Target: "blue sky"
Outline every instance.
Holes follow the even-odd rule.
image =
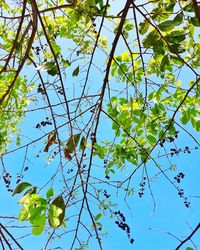
[[[103,239],[103,245],[105,250],[120,250],[125,247],[126,250],[133,249],[137,250],[144,249],[166,250],[173,249],[178,245],[178,241],[167,233],[171,233],[180,239],[182,239],[191,233],[190,227],[194,228],[199,220],[199,199],[190,196],[198,196],[199,178],[198,173],[200,161],[199,158],[199,150],[193,150],[191,154],[183,153],[178,156],[173,156],[173,162],[177,167],[177,171],[167,172],[172,181],[174,176],[181,172],[185,173],[185,177],[181,182],[180,187],[184,189],[186,195],[191,203],[191,208],[185,208],[183,199],[179,198],[177,192],[161,173],[155,181],[151,181],[151,187],[156,203],[156,209],[153,214],[153,202],[148,187],[146,186],[143,198],[138,198],[139,184],[141,177],[141,170],[137,172],[132,181],[135,192],[133,196],[127,198],[127,202],[129,209],[124,201],[124,193],[120,191],[117,196],[116,190],[108,190],[112,198],[119,206],[113,209],[120,210],[124,214],[131,229],[131,236],[135,241],[133,245],[130,244],[126,233],[117,227],[115,223],[115,219],[111,219],[107,216],[101,219],[103,225],[103,229],[109,233]],[[29,157],[31,163],[26,162],[29,167],[29,171],[25,174],[24,181],[30,182],[34,185],[42,186],[44,182],[44,178],[52,175],[57,167],[57,162],[53,162],[46,164],[46,155],[42,152],[39,158],[36,157],[38,151],[43,148],[43,144],[40,140],[35,147],[31,146],[29,150]],[[7,205],[1,207],[1,215],[14,215],[21,208],[16,203],[20,196],[13,198],[6,192],[4,187],[2,194],[3,203]],[[5,164],[8,171],[15,173],[18,172],[23,163],[25,148],[18,153],[13,153],[6,156]],[[38,131],[34,128],[37,123],[44,116],[39,112],[36,120],[31,113],[27,115],[21,127],[33,138],[38,135]],[[45,234],[37,237],[31,236],[24,238],[21,242],[24,248],[32,250],[41,248],[47,236]],[[181,132],[177,142],[183,148],[188,145],[193,148],[196,146],[194,142],[182,132]],[[147,164],[149,176],[154,176],[159,172],[154,163]],[[104,121],[100,128],[104,132],[104,136],[110,136],[109,124]],[[168,168],[169,164],[165,158],[158,160],[163,169]],[[193,240],[197,247],[200,243],[198,233],[194,236]],[[21,229],[14,229],[12,234],[16,235],[21,234]],[[70,233],[68,238],[62,240],[67,246],[70,241]],[[96,242],[92,241],[89,249],[95,249]],[[189,241],[182,249],[192,245]],[[198,139],[199,133],[194,136]],[[26,232],[31,232],[30,227]],[[189,125],[187,129],[192,129]],[[12,186],[15,186],[14,181]],[[97,161],[102,164],[100,160]],[[45,139],[41,141],[45,142]]]
[[[151,185],[157,206],[153,215],[153,205],[148,188],[146,188],[144,196],[140,199],[137,194],[139,189],[138,180],[141,176],[139,172],[135,177],[133,181],[133,185],[136,190],[135,195],[127,199],[131,212],[124,202],[124,194],[121,192],[117,197],[115,192],[111,192],[114,201],[121,205],[116,210],[120,209],[126,217],[131,230],[131,235],[135,240],[133,245],[130,244],[126,233],[119,229],[115,223],[115,219],[110,219],[108,216],[100,220],[103,224],[103,228],[109,232],[103,239],[103,243],[104,249],[119,250],[125,248],[126,250],[133,249],[161,249],[163,250],[174,249],[179,242],[167,233],[170,233],[179,238],[182,239],[191,233],[190,227],[194,228],[197,224],[199,220],[199,199],[190,196],[198,195],[199,177],[196,173],[198,173],[199,165],[198,149],[190,155],[187,154],[177,157],[176,161],[178,170],[169,174],[173,177],[180,171],[185,173],[185,177],[181,183],[181,187],[184,188],[186,194],[191,204],[190,208],[185,207],[182,199],[178,195],[176,191],[166,180],[162,175],[154,182]],[[51,175],[52,169],[56,166],[52,163],[44,169],[42,167],[42,159],[36,159],[33,166],[30,166],[30,170],[26,175],[24,181],[33,182],[39,185],[43,183],[43,176]],[[15,198],[11,198],[4,189],[2,193],[2,204],[7,204],[1,207],[1,215],[14,215],[21,208],[16,203],[19,196]],[[47,236],[46,234],[38,237],[31,236],[27,237],[20,241],[25,249],[40,249]],[[20,165],[13,154],[6,163],[10,170]],[[198,249],[200,243],[198,233],[192,238]],[[70,239],[70,233],[68,237],[64,238],[63,241],[67,246]],[[21,234],[21,229],[14,229],[13,235]],[[149,163],[148,168],[152,168],[156,174],[155,166]],[[94,241],[88,249],[96,249]],[[186,246],[193,246],[189,241],[182,249],[185,249]],[[168,167],[165,161],[162,162],[164,166]],[[31,229],[25,230],[30,233]],[[25,226],[21,224],[19,226]]]

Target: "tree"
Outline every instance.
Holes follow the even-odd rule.
[[[40,235],[46,239],[43,245],[44,249],[104,249],[104,235],[107,229],[109,234],[114,227],[123,230],[127,236],[127,249],[137,240],[131,227],[129,215],[133,208],[131,202],[132,196],[141,198],[145,195],[151,198],[155,215],[157,203],[152,186],[163,178],[175,195],[181,199],[185,209],[191,209],[191,199],[197,203],[199,198],[198,193],[189,198],[181,186],[184,176],[191,172],[197,176],[196,169],[183,169],[177,164],[182,158],[189,163],[199,149],[200,113],[200,86],[199,82],[200,46],[198,33],[200,24],[200,8],[196,0],[118,1],[89,0],[55,1],[46,0],[1,1],[1,10],[1,17],[0,111],[0,149],[2,178],[9,193],[20,201],[15,215],[2,213],[1,219],[0,240],[2,249],[18,247],[23,250],[23,240],[17,240],[18,233],[14,230],[12,235],[6,225],[11,225],[11,230],[15,229],[16,215],[21,225],[27,225],[28,229],[20,228],[21,237],[31,229],[33,235]],[[181,239],[181,227],[178,236],[170,232],[166,232],[180,241],[172,246],[177,249],[195,249],[195,242],[190,242],[193,248],[186,245],[199,229],[199,220],[185,238]],[[112,221],[107,227],[107,220]],[[159,250],[164,246],[158,244]]]

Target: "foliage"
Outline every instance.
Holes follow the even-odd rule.
[[[0,41],[1,56],[0,61],[0,154],[4,181],[8,190],[14,195],[23,193],[29,187],[19,201],[21,208],[17,218],[22,222],[28,221],[32,228],[32,235],[41,235],[44,231],[49,233],[44,249],[56,238],[61,238],[68,231],[73,230],[72,239],[67,247],[71,249],[85,249],[90,246],[91,239],[96,239],[97,248],[103,249],[102,237],[106,231],[104,227],[105,218],[115,219],[115,224],[125,232],[130,243],[134,244],[134,237],[127,219],[119,209],[123,206],[113,191],[124,195],[125,202],[136,194],[135,189],[140,186],[138,194],[140,198],[144,195],[146,185],[149,189],[155,210],[156,202],[151,188],[155,175],[152,169],[156,167],[157,175],[162,175],[175,190],[187,209],[191,204],[179,184],[186,174],[180,172],[173,178],[171,174],[176,168],[170,157],[198,150],[200,145],[196,136],[200,130],[200,85],[199,81],[200,51],[199,33],[200,21],[200,6],[196,0],[180,1],[171,0],[139,1],[126,0],[119,4],[117,13],[116,1],[92,0],[72,0],[64,1],[34,0],[32,1],[0,1],[1,14]],[[7,170],[8,158],[14,153],[23,159],[22,169]],[[181,140],[185,140],[184,134],[195,145],[182,147]],[[53,170],[47,170],[41,166],[45,161]],[[17,174],[15,189],[10,177]],[[163,164],[163,158],[167,161],[169,166],[166,170]],[[37,170],[30,169],[26,164],[32,163]],[[28,177],[27,171],[33,171],[33,177]],[[137,173],[142,177],[138,180]],[[39,157],[40,163],[36,165]]]

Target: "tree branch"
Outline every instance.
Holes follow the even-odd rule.
[[[199,223],[189,236],[178,245],[175,250],[181,249],[180,248],[180,247],[193,237],[194,234],[198,231],[200,227],[200,223]]]

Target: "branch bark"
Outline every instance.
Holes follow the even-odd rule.
[[[177,246],[175,250],[179,250],[181,246],[191,239],[195,233],[199,230],[200,226],[200,223],[199,223],[188,237],[184,240]]]

